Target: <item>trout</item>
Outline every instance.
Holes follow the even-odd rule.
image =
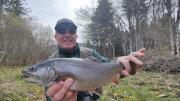
[[[50,86],[55,83],[61,80],[63,80],[67,78],[73,78],[74,80],[74,82],[71,87],[70,90],[79,91],[87,91],[102,87],[110,82],[111,82],[112,79],[116,74],[121,72],[124,68],[123,64],[121,63],[97,63],[89,60],[85,60],[80,58],[53,58],[55,59],[50,59],[37,64],[36,64],[24,69],[22,72],[23,75],[22,76],[26,81],[38,84],[45,86]]]

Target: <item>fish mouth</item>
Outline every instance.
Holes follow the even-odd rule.
[[[31,82],[37,82],[38,79],[37,76],[34,75],[28,72],[23,72],[22,76],[20,77],[26,81]]]
[[[41,81],[36,78],[37,77],[29,73],[22,73],[24,74],[20,77],[23,79],[27,82],[30,83],[36,83],[40,85],[41,85]]]
[[[29,78],[33,75],[27,72],[23,72],[21,78],[26,79],[27,78]]]
[[[26,75],[22,75],[21,78],[23,79],[28,78],[30,77]]]

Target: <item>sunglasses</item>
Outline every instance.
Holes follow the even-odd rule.
[[[73,24],[69,23],[62,23],[64,24],[59,24],[59,25],[55,27],[56,32],[57,32],[62,35],[66,34],[64,33],[69,33],[73,35],[74,33],[75,35],[77,27]]]
[[[56,31],[60,34],[63,35],[67,33],[72,34],[70,35],[74,35],[76,32],[76,30],[75,29],[65,28],[67,29],[63,28],[60,28]]]

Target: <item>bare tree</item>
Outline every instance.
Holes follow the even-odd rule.
[[[170,38],[171,45],[172,55],[176,55],[179,56],[179,31],[180,15],[180,2],[179,0],[177,1],[168,0],[164,0],[164,4],[166,5],[167,12],[167,16],[169,28]],[[175,16],[173,16],[174,13],[178,14]],[[174,9],[178,9],[177,12],[172,12],[177,10]],[[177,6],[173,5],[175,4],[179,4]]]

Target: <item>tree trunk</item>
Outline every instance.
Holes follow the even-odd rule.
[[[169,30],[170,38],[171,50],[171,55],[172,55],[176,54],[173,52],[175,51],[174,44],[174,37],[171,27],[169,25]]]
[[[131,38],[129,44],[130,53],[133,52],[133,44],[132,46],[133,43]]]
[[[177,33],[176,36],[176,56],[179,57],[179,33]]]
[[[178,0],[178,8],[177,15],[177,19],[175,23],[175,26],[176,36],[177,34],[176,39],[176,52],[177,52],[176,56],[179,57],[180,53],[179,52],[179,36],[180,32],[179,29],[180,25],[179,27],[180,23],[180,0]]]
[[[172,1],[170,0],[164,0],[164,3],[166,6],[168,17],[168,23],[169,27],[168,25],[169,29],[170,38],[171,50],[171,54],[174,55],[176,54],[176,49],[175,48],[176,46],[175,43],[176,45],[175,38],[176,37],[174,31],[173,27],[174,29],[173,25],[172,16],[171,18],[172,14]]]

